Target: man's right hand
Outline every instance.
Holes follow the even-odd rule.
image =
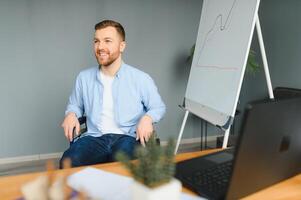
[[[75,113],[71,112],[66,115],[64,120],[61,126],[63,127],[66,138],[70,141],[74,140],[73,139],[73,131],[75,127],[75,131],[76,135],[78,135],[80,131],[80,125]]]

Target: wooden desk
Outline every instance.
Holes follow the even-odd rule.
[[[246,197],[247,198],[243,198],[247,200],[260,199],[276,199],[281,200],[279,199],[301,200],[301,174],[296,176],[281,182],[258,192]],[[16,199],[21,196],[20,187],[25,183],[32,180],[40,175],[45,174],[45,172],[35,173],[14,176],[0,177],[0,199]],[[93,167],[122,175],[129,176],[129,174],[119,163],[115,162],[116,163],[101,164],[97,165],[93,165]],[[176,160],[180,161],[203,155],[214,152],[219,150],[206,150],[197,152],[187,153],[180,154],[176,156]],[[80,170],[85,167],[80,167],[76,168],[62,170],[56,170],[54,175],[71,174]],[[187,193],[194,194],[193,192],[183,187],[183,191]]]

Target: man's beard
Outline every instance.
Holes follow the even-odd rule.
[[[104,66],[104,67],[109,66],[113,63],[118,59],[119,55],[115,55],[118,53],[113,54],[109,55],[108,59],[105,60],[107,61],[101,61],[100,57],[99,60],[97,56],[97,58],[99,65]]]

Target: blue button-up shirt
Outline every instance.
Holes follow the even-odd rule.
[[[139,70],[124,63],[123,62],[119,70],[116,74],[112,86],[112,92],[114,107],[114,114],[115,120],[120,129],[126,134],[135,137],[136,127],[141,117],[146,114],[150,116],[154,123],[158,122],[164,115],[166,108],[158,92],[158,90],[152,78],[147,74]],[[100,123],[103,103],[103,86],[100,79],[100,71],[98,66],[90,68],[83,71],[77,76],[76,83],[69,100],[65,114],[73,112],[79,117],[85,114],[87,118],[87,131],[84,135],[89,135],[97,137],[102,135],[101,131],[97,128],[97,124]]]

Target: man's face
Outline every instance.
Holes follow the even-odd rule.
[[[120,57],[125,47],[125,43],[114,27],[108,27],[95,31],[94,42],[94,50],[95,56],[100,66],[107,66],[111,65],[114,61]]]

